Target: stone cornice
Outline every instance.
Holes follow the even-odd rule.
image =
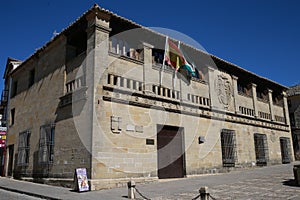
[[[104,101],[109,101],[124,104],[160,110],[165,110],[168,112],[181,113],[181,114],[212,119],[240,124],[245,124],[253,126],[267,128],[273,130],[278,130],[288,132],[290,132],[290,129],[288,125],[272,121],[268,121],[266,120],[234,113],[220,110],[216,110],[187,102],[181,102],[177,100],[162,98],[154,95],[150,95],[139,92],[134,93],[129,91],[123,90],[123,88],[118,88],[110,86],[103,86],[104,91],[103,98]]]

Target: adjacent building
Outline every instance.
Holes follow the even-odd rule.
[[[7,142],[6,175],[18,178],[51,183],[58,182],[62,184],[72,182],[75,168],[87,168],[92,190],[119,186],[131,179],[138,181],[151,181],[164,178],[180,178],[195,174],[225,171],[238,167],[259,166],[291,162],[293,153],[291,146],[291,133],[286,92],[286,87],[248,71],[238,66],[147,28],[95,5],[68,27],[23,62],[9,59],[6,69],[5,80],[9,82],[8,125]],[[188,71],[174,68],[165,62],[164,55],[168,43],[181,49],[198,72],[198,76],[190,75]],[[177,54],[178,63],[183,58]]]
[[[295,158],[296,160],[300,160],[300,85],[295,85],[289,89],[287,93],[288,95],[288,100],[289,114],[291,126],[292,133],[293,139],[293,143]]]

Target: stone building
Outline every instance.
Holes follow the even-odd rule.
[[[296,160],[300,160],[300,85],[296,85],[292,87],[287,91],[288,96],[288,100],[289,114],[291,126],[292,135],[293,139],[293,143],[295,158]]]
[[[142,26],[95,5],[68,27],[15,68],[7,66],[7,77],[10,81],[10,94],[8,112],[8,145],[6,171],[8,176],[37,181],[66,183],[73,180],[75,168],[87,168],[92,189],[115,187],[125,183],[132,178],[136,181],[151,181],[163,178],[178,178],[195,174],[225,171],[238,167],[284,163],[292,162],[291,135],[286,94],[286,87],[250,72],[240,67],[181,42],[180,47],[202,76],[191,77],[163,63],[166,43],[166,36]],[[179,41],[170,38],[173,44],[179,45]]]

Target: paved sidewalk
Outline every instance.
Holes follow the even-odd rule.
[[[135,187],[145,196],[153,200],[169,200],[180,199],[184,200],[188,199],[192,199],[198,195],[199,188],[203,186],[208,186],[212,197],[218,200],[231,200],[235,199],[242,200],[250,199],[257,200],[275,200],[283,199],[300,200],[300,187],[295,186],[293,172],[293,164],[288,164],[286,165],[278,165],[274,166],[236,171],[229,173],[223,174],[205,175],[182,179],[172,180],[160,180],[159,182],[144,184],[139,184]],[[108,190],[94,191],[82,193],[73,192],[71,189],[27,182],[1,177],[0,180],[0,189],[3,189],[42,198],[51,199],[68,199],[73,200],[92,199],[115,200],[126,199],[127,193],[127,188],[117,188]],[[142,197],[138,196],[138,199],[143,199]]]

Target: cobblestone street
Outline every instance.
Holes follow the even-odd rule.
[[[299,162],[291,164],[270,166],[260,168],[242,169],[228,173],[222,174],[215,174],[203,175],[180,179],[164,179],[157,182],[142,184],[138,183],[136,187],[144,196],[152,200],[190,200],[199,195],[199,188],[207,186],[212,197],[217,200],[291,200],[300,200],[300,187],[295,185],[293,171],[293,164],[299,164]],[[107,190],[94,191],[82,193],[73,192],[70,188],[65,188],[33,183],[0,177],[0,188],[2,189],[37,197],[49,199],[63,199],[76,200],[89,199],[118,200],[127,199],[127,187],[116,188]],[[144,199],[138,194],[136,198],[140,200]]]
[[[233,172],[229,174],[221,174],[201,177],[201,176],[182,181],[183,185],[189,186],[194,188],[194,190],[190,192],[182,192],[175,194],[168,193],[168,194],[163,196],[152,198],[153,200],[172,199],[192,199],[196,197],[199,189],[194,187],[198,183],[199,187],[208,185],[211,196],[217,200],[221,199],[224,200],[247,200],[253,199],[257,200],[282,199],[287,199],[296,200],[300,199],[300,187],[295,185],[294,178],[291,165],[284,165],[280,166],[273,166],[252,170]],[[206,179],[208,184],[204,184]],[[216,183],[212,184],[213,179]]]

